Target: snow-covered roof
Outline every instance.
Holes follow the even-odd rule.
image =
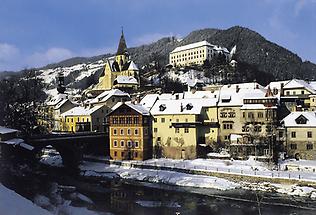
[[[60,114],[64,117],[69,116],[86,116],[90,115],[99,109],[103,107],[103,105],[97,105],[99,106],[95,106],[91,108],[87,107],[80,106],[76,107],[73,108],[69,110],[62,114]]]
[[[141,114],[144,115],[150,115],[150,113],[147,108],[146,109],[143,105],[139,104],[134,104],[131,102],[118,102],[114,107],[113,105],[112,112],[114,111],[118,108],[124,104]]]
[[[201,113],[201,109],[204,107],[212,107],[216,106],[216,99],[175,99],[177,100],[171,99],[173,100],[158,100],[154,105],[150,111],[152,115],[159,115],[180,114],[192,114],[196,115]]]
[[[50,99],[46,102],[46,105],[50,106],[54,106],[57,105],[57,104],[65,99],[67,99],[67,94],[57,94],[57,95]]]
[[[211,46],[211,44],[206,41],[202,41],[194,43],[193,43],[186,45],[175,48],[171,53],[179,52],[182,51],[195,48],[205,46]]]
[[[184,93],[184,97],[185,99],[200,98],[218,98],[219,92],[220,91],[197,91],[193,92],[189,91],[191,92],[186,92]]]
[[[314,94],[315,92],[316,94],[316,92],[306,81],[297,79],[293,79],[287,83],[284,87],[284,89],[291,89],[300,88],[304,88]]]
[[[292,112],[282,120],[280,121],[285,124],[283,125],[286,127],[316,127],[316,116],[315,112]],[[307,119],[306,124],[298,124],[296,120],[300,117],[303,117]]]
[[[135,80],[137,79],[131,76],[117,76],[117,78],[115,79],[117,82],[117,84],[138,84],[137,80]]]
[[[227,49],[225,47],[221,47],[216,45],[213,45],[209,43],[206,41],[201,41],[199,42],[193,43],[175,48],[171,53],[174,53],[182,51],[196,48],[204,46],[208,46],[211,47],[217,51],[223,51],[229,53]]]
[[[134,62],[135,61],[131,61],[129,66],[128,69],[129,70],[138,71],[139,70],[137,66]]]
[[[148,110],[150,110],[158,99],[159,99],[159,95],[157,94],[148,94],[146,95],[141,99],[140,104]]]
[[[287,80],[283,81],[277,81],[271,82],[264,88],[267,89],[268,89],[269,86],[271,90],[276,89],[280,90],[281,88],[282,83],[284,86],[288,83],[290,82],[290,80]]]
[[[121,97],[125,96],[130,97],[130,95],[129,94],[118,89],[113,89],[111,90],[107,90],[103,92],[95,98],[90,101],[91,104],[95,103],[104,102],[105,102],[113,96],[123,96]]]
[[[252,89],[242,88],[237,91],[236,88],[225,88],[220,90],[220,93],[218,106],[242,106],[243,104],[243,99],[260,98],[265,98],[266,90],[260,88],[258,89]]]
[[[262,104],[245,104],[239,109],[244,110],[253,110],[268,109],[273,109],[277,108],[276,106],[268,107],[267,107]]]
[[[248,82],[250,83],[245,83],[231,84],[223,85],[221,88],[222,92],[224,90],[236,90],[237,86],[240,89],[264,89],[264,87],[258,83],[256,82]]]
[[[18,130],[13,129],[4,127],[2,126],[0,126],[0,134],[5,134],[17,132]]]

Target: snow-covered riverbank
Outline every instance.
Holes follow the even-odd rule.
[[[52,215],[51,213],[34,204],[34,203],[27,199],[26,199],[13,191],[7,188],[0,183],[0,214],[9,215],[28,214],[33,215]]]
[[[316,199],[316,189],[308,186],[300,186],[296,184],[288,185],[284,184],[263,182],[259,183],[252,183],[244,181],[239,182],[233,181],[218,177],[201,175],[190,174],[174,171],[134,168],[132,164],[139,163],[141,162],[125,161],[117,165],[113,164],[109,165],[101,162],[89,162],[85,161],[80,167],[82,176],[92,177],[115,177],[113,173],[117,174],[117,176],[123,179],[171,185],[180,186],[204,188],[211,188],[221,190],[243,189],[278,193],[288,195],[306,197]],[[151,165],[154,167],[170,167],[177,168],[182,167],[182,169],[191,170],[189,169],[196,170],[211,171],[216,167],[217,171],[229,168],[231,173],[236,174],[251,172],[257,173],[271,177],[271,173],[277,175],[276,171],[264,163],[252,160],[244,161],[202,160],[204,159],[198,159],[189,161],[165,159],[154,159],[142,162],[145,165]],[[293,175],[298,174],[303,174],[311,180],[315,177],[313,173],[303,173],[291,172]],[[288,176],[287,171],[279,170],[278,172]]]

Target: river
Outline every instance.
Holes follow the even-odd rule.
[[[85,212],[79,213],[66,208],[69,207],[76,209],[82,208],[87,209],[94,214],[114,214],[161,215],[166,214],[197,215],[208,214],[225,215],[245,215],[260,214],[265,215],[312,214],[316,214],[316,206],[314,201],[305,198],[291,197],[261,192],[252,192],[243,190],[221,191],[210,189],[187,188],[119,180],[84,178],[75,173],[63,168],[49,167],[39,164],[29,164],[14,162],[0,161],[0,182],[21,195],[35,202],[41,206],[55,213],[63,215],[78,214],[86,214]]]

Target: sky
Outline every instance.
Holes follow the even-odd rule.
[[[132,47],[150,43],[166,36],[184,37],[193,30],[208,28],[226,29],[236,25],[249,28],[259,33],[267,39],[284,47],[295,53],[304,60],[308,60],[316,63],[316,0],[185,0],[0,0],[0,70],[17,71],[26,68],[38,67],[77,56],[91,56],[115,52],[123,25],[127,46]]]

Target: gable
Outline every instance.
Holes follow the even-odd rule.
[[[299,124],[306,124],[308,120],[305,116],[301,115],[295,119],[296,123]]]

